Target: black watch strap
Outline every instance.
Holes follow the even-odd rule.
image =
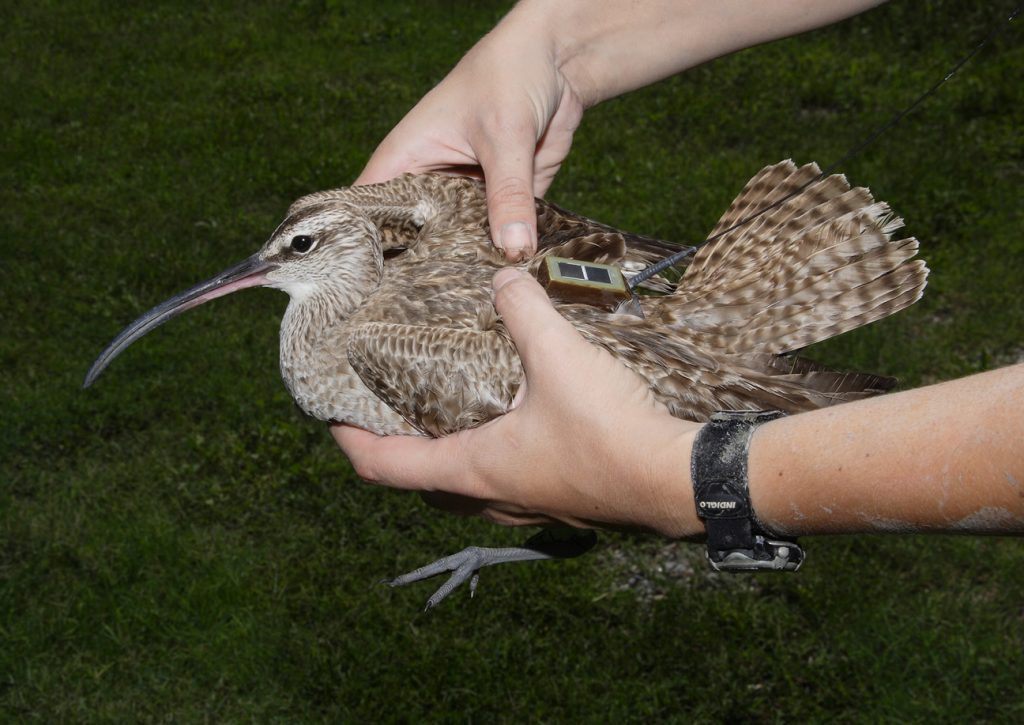
[[[796,571],[803,561],[804,553],[794,540],[782,540],[766,531],[757,519],[750,502],[748,483],[748,453],[751,436],[758,425],[785,416],[782,411],[732,411],[714,413],[695,438],[691,459],[691,470],[697,514],[705,523],[707,534],[707,557],[712,568],[718,571],[739,571],[762,570]]]

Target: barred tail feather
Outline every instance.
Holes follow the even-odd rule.
[[[892,236],[904,223],[883,203],[875,202],[867,188],[851,188],[844,177],[835,175],[816,182],[754,221],[724,234],[699,250],[673,295],[644,301],[651,318],[729,353],[782,353],[802,348],[893,314],[921,298],[928,271],[923,261],[913,260],[919,245],[913,237],[892,241]],[[798,168],[789,160],[762,170],[750,181],[716,226],[712,236],[785,197],[821,173],[814,163]]]

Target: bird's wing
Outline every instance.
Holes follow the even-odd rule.
[[[678,251],[681,246],[669,242],[620,230],[566,210],[550,202],[538,199],[536,206],[538,221],[538,256],[533,265],[538,267],[543,256],[551,255],[571,258],[584,261],[618,265],[624,269],[628,276]],[[674,289],[674,284],[664,277],[655,276],[640,286],[654,291],[669,292]]]
[[[622,238],[628,255],[655,255],[659,258],[678,250],[678,245],[662,240],[621,230],[567,210],[549,201],[538,199],[536,205],[539,248],[544,249],[559,245],[572,239],[598,234],[611,234]]]
[[[523,378],[523,370],[516,350],[500,325],[488,330],[437,328],[394,323],[374,322],[361,325],[352,331],[347,346],[349,362],[366,386],[420,431],[436,437],[476,426],[507,412]]]

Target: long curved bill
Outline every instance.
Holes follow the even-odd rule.
[[[103,371],[122,351],[139,338],[168,320],[188,310],[211,300],[241,289],[267,284],[266,274],[277,266],[260,260],[256,254],[242,262],[199,284],[169,299],[145,313],[122,331],[97,358],[86,375],[83,387],[89,387]]]

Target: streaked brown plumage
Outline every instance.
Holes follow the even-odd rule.
[[[204,289],[264,285],[283,289],[292,296],[281,326],[281,371],[287,387],[302,409],[316,418],[353,424],[380,433],[441,435],[480,424],[507,411],[524,374],[517,353],[490,299],[490,280],[497,268],[509,264],[490,242],[483,186],[474,180],[440,175],[405,176],[382,184],[315,193],[295,201],[286,218],[252,261],[260,267],[242,283],[204,283]],[[645,319],[557,301],[556,306],[588,340],[605,348],[650,382],[653,393],[678,417],[701,422],[716,409],[777,409],[798,412],[885,391],[893,381],[873,375],[838,373],[785,354],[892,314],[920,298],[928,274],[914,239],[891,240],[903,223],[864,188],[852,188],[837,174],[821,180],[749,224],[729,232],[699,250],[676,285],[659,276],[644,284],[653,294],[641,296]],[[668,243],[615,230],[538,199],[539,255],[521,266],[535,273],[544,254],[616,264],[632,273],[678,249]],[[783,197],[821,173],[814,163],[799,168],[789,161],[764,168],[747,185],[713,230],[712,236]],[[90,373],[89,383],[134,336],[119,346],[116,340]],[[218,295],[206,293],[187,307]]]
[[[356,425],[379,433],[440,435],[475,426],[507,411],[524,376],[518,354],[491,301],[491,278],[507,261],[490,242],[483,186],[469,179],[436,175],[404,176],[387,183],[311,194],[295,202],[281,225],[256,255],[151,310],[123,331],[99,357],[85,379],[88,386],[120,351],[144,333],[184,310],[242,287],[272,286],[292,296],[281,326],[281,371],[287,387],[301,408],[316,418]],[[777,409],[795,413],[886,391],[894,381],[869,374],[835,372],[786,354],[892,314],[920,299],[928,272],[914,239],[890,239],[903,223],[864,188],[851,188],[841,175],[820,180],[749,223],[730,231],[731,226],[780,200],[819,176],[819,167],[786,161],[763,169],[747,185],[711,233],[723,235],[700,248],[677,283],[657,276],[642,285],[650,294],[640,296],[644,317],[606,312],[595,307],[556,301],[555,306],[588,340],[603,347],[648,381],[655,396],[677,417],[701,422],[718,409]],[[619,231],[538,200],[539,256],[519,265],[535,274],[545,254],[620,265],[629,275],[677,250],[672,244]],[[533,537],[525,548],[487,549],[472,547],[390,581],[399,586],[447,571],[454,573],[427,602],[433,607],[481,567],[496,563],[579,555],[593,544],[593,537]]]
[[[701,421],[716,409],[778,408],[792,413],[880,392],[892,386],[889,380],[869,375],[830,372],[803,360],[778,356],[887,316],[919,299],[928,273],[922,261],[910,261],[918,249],[916,239],[889,240],[901,223],[865,189],[850,189],[843,176],[831,176],[746,227],[735,230],[701,249],[671,295],[642,297],[645,319],[577,304],[555,303],[587,339],[604,347],[650,382],[655,395],[678,417]],[[490,301],[490,277],[505,261],[488,240],[484,191],[475,181],[442,176],[407,176],[382,185],[316,194],[296,202],[266,251],[313,226],[320,229],[325,209],[342,209],[380,230],[382,252],[406,250],[384,262],[378,284],[375,269],[358,273],[360,293],[341,295],[329,322],[323,317],[326,299],[311,297],[290,306],[282,326],[281,368],[288,387],[303,409],[320,419],[344,421],[382,433],[422,433],[440,435],[479,424],[506,411],[523,376],[519,359]],[[634,271],[675,250],[672,245],[611,229],[538,200],[540,253],[617,264]],[[786,162],[767,168],[754,177],[716,227],[714,234],[782,197],[820,173],[816,166]],[[665,279],[655,279],[651,288],[672,289]],[[535,272],[540,259],[523,266]]]

